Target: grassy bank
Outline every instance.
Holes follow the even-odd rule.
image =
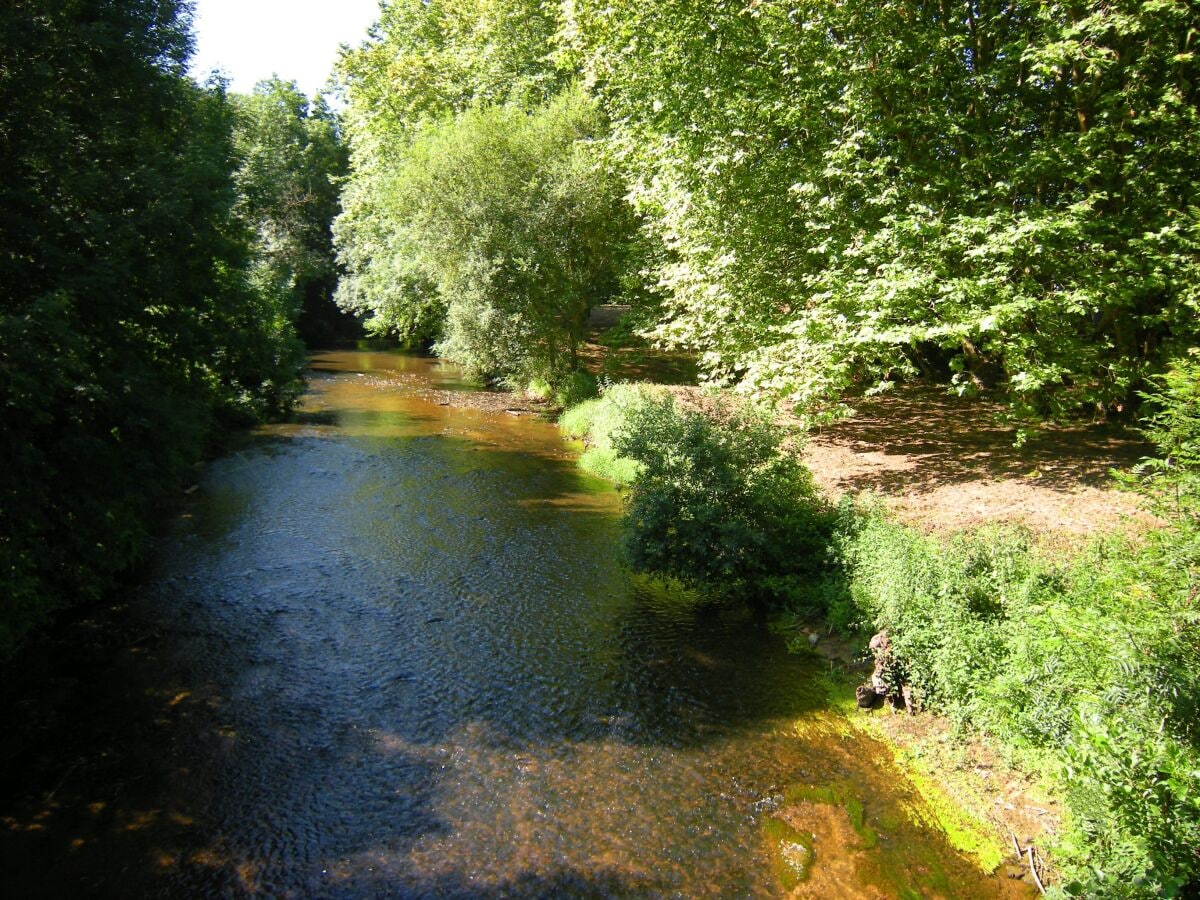
[[[563,429],[585,440],[584,467],[629,485],[627,540],[634,568],[683,580],[860,637],[885,629],[893,649],[895,690],[906,687],[915,706],[938,714],[963,735],[986,735],[1008,760],[1043,776],[1064,801],[1066,815],[1054,849],[1061,880],[1056,890],[1078,896],[1188,896],[1200,886],[1200,708],[1200,640],[1196,611],[1198,540],[1191,503],[1193,482],[1177,448],[1191,418],[1159,419],[1158,435],[1166,478],[1148,489],[1171,526],[1139,537],[1106,536],[1067,556],[1048,557],[1020,528],[995,528],[935,537],[894,521],[878,509],[845,500],[834,510],[789,463],[783,439],[752,414],[721,406],[716,416],[684,411],[652,388],[625,387],[567,412]]]

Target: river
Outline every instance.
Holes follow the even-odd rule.
[[[626,573],[617,553],[620,495],[579,471],[554,426],[530,416],[446,402],[465,388],[453,366],[397,353],[333,352],[314,356],[307,393],[293,423],[263,429],[251,443],[207,465],[142,578],[114,607],[76,622],[10,715],[24,733],[0,802],[0,859],[9,896],[300,897],[697,896],[1002,896],[1016,889],[953,851],[879,747],[828,710],[819,663],[793,655],[746,611],[709,606]],[[119,634],[115,648],[87,651],[93,632]]]

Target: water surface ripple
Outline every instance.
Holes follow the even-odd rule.
[[[314,358],[309,391],[296,422],[270,430],[252,445],[213,463],[129,606],[155,635],[140,655],[135,647],[117,670],[131,697],[128,725],[106,708],[106,727],[135,736],[108,742],[116,761],[107,768],[93,760],[70,772],[56,791],[7,817],[6,864],[38,867],[28,892],[62,896],[66,883],[125,896],[770,896],[782,893],[761,825],[790,783],[849,784],[882,819],[881,792],[902,790],[878,774],[879,750],[825,728],[798,735],[795,725],[821,704],[812,669],[743,612],[704,607],[628,575],[616,559],[618,494],[579,472],[552,425],[498,411],[440,405],[433,390],[459,387],[454,370],[436,361],[393,354],[327,353]],[[931,895],[981,896],[997,891],[930,830],[894,824],[893,842],[925,841],[921,854],[898,847],[887,865],[849,865],[864,848],[815,846],[819,870],[808,890],[883,897],[893,891],[874,876],[892,867],[902,883]]]

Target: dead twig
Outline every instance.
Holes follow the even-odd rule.
[[[1027,848],[1027,854],[1030,871],[1041,895],[1045,895],[1046,891],[1037,871],[1034,854],[1034,848],[1032,845]]]
[[[47,804],[51,803],[56,795],[61,789],[73,771],[77,768],[82,760],[76,759],[65,771],[54,788],[49,793],[46,797],[45,802]]]

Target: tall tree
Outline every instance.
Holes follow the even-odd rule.
[[[534,379],[559,384],[580,366],[577,354],[590,307],[618,290],[617,250],[628,240],[633,224],[617,184],[595,153],[595,141],[604,126],[595,105],[577,92],[569,92],[529,113],[510,104],[471,109],[421,133],[412,143],[389,184],[388,211],[397,224],[394,248],[429,289],[445,320],[437,350],[477,375],[523,385]]]
[[[954,2],[662,2],[564,2],[564,35],[618,129],[613,145],[636,184],[634,195],[667,252],[657,274],[670,306],[658,336],[699,353],[711,374],[752,390],[812,403],[831,400],[852,384],[863,387],[918,373],[947,378],[964,391],[999,385],[1017,407],[1042,414],[1121,407],[1147,375],[1197,339],[1200,303],[1197,173],[1190,149],[1199,135],[1196,5],[1178,0],[1066,3]]]
[[[275,298],[278,314],[277,328],[290,329],[295,321],[301,337],[309,344],[329,342],[352,327],[332,302],[338,275],[332,241],[331,225],[339,210],[340,180],[345,177],[348,159],[339,137],[336,119],[321,97],[311,104],[294,83],[275,78],[258,84],[251,96],[233,96],[236,109],[235,145],[241,159],[235,177],[239,198],[236,211],[250,225],[256,236],[252,274],[257,289]]]
[[[380,20],[365,43],[344,54],[338,65],[348,105],[344,115],[351,156],[351,172],[343,198],[344,210],[335,227],[336,242],[345,273],[338,287],[338,304],[364,317],[369,330],[412,340],[431,340],[441,333],[445,308],[428,276],[414,265],[401,233],[403,220],[388,204],[396,171],[403,167],[408,148],[425,128],[476,107],[508,103],[529,110],[555,96],[569,81],[550,58],[556,22],[553,8],[537,0],[470,0],[452,3],[441,0],[391,0],[382,6]]]
[[[232,111],[220,87],[200,88],[185,77],[191,43],[187,4],[173,0],[15,0],[0,7],[0,266],[0,594],[0,649],[58,602],[99,594],[144,548],[155,504],[197,457],[215,417],[252,417],[287,405],[294,389],[298,359],[288,330],[264,325],[276,316],[269,299],[253,290],[247,276],[249,233],[234,215]]]

